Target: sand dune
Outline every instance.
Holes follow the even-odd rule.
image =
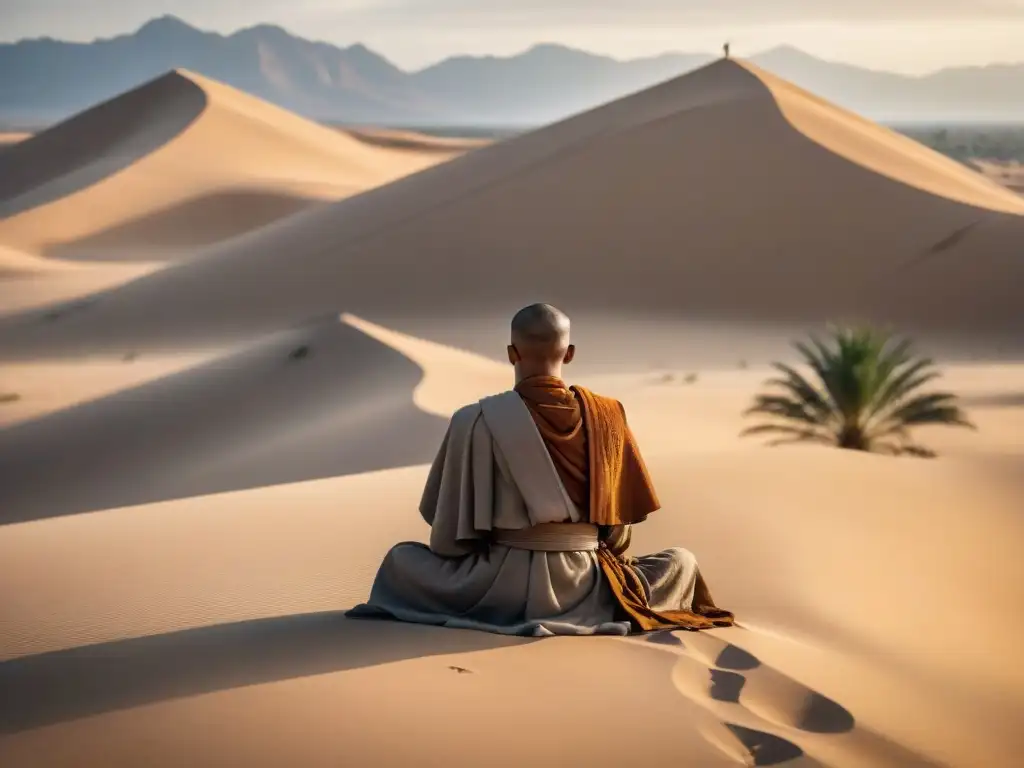
[[[330,320],[316,327],[292,331],[177,374],[0,431],[0,460],[6,476],[0,524],[168,499],[430,462],[443,433],[445,421],[415,409],[410,395],[422,375],[415,364],[348,325]],[[118,483],[110,484],[107,469],[117,467]],[[45,482],[59,466],[60,484]],[[96,435],[95,424],[103,424],[102,435]]]
[[[536,132],[475,152],[337,203],[350,179],[369,186],[446,155],[417,136],[345,133],[314,125],[188,73],[172,74],[0,154],[0,206],[13,213],[0,226],[0,555],[0,764],[62,766],[478,765],[632,765],[654,748],[684,766],[778,765],[793,768],[1012,768],[1024,755],[1024,668],[1018,662],[1024,599],[1024,370],[1019,355],[1022,201],[964,169],[739,62],[725,62]],[[394,542],[427,537],[415,505],[447,417],[462,404],[508,386],[512,370],[500,360],[509,312],[536,299],[558,302],[572,313],[579,354],[571,378],[624,401],[664,507],[634,532],[637,552],[683,544],[696,552],[720,602],[737,612],[742,626],[700,634],[530,640],[384,622],[345,621],[339,612],[366,598],[378,562]],[[789,338],[809,324],[855,315],[893,319],[947,353],[955,349],[974,361],[948,365],[943,386],[961,394],[979,431],[924,430],[919,437],[942,454],[932,462],[817,448],[767,449],[739,438],[743,411]]]
[[[308,187],[302,191],[283,189],[270,191],[241,188],[225,189],[199,194],[182,202],[145,213],[69,243],[46,247],[46,253],[52,256],[103,261],[137,261],[141,258],[188,258],[196,246],[224,240],[324,202],[316,196],[321,192],[328,197],[337,197],[337,188],[326,186],[321,191]]]
[[[869,317],[924,334],[1005,337],[1005,345],[1020,347],[1021,306],[1012,288],[1024,279],[1024,264],[1016,245],[1024,229],[1024,200],[925,149],[906,150],[905,139],[778,83],[748,65],[725,61],[556,125],[493,146],[330,206],[288,218],[266,229],[213,248],[192,262],[109,293],[72,326],[51,326],[31,341],[35,350],[107,343],[129,333],[137,343],[184,344],[266,332],[318,312],[345,311],[417,333],[443,304],[452,323],[431,333],[433,339],[462,344],[460,320],[499,316],[540,295],[576,314],[667,321],[707,319],[764,323]],[[501,344],[498,331],[472,345],[479,351]],[[893,157],[899,160],[887,174],[875,170]],[[172,310],[187,303],[188,314]]]
[[[47,260],[0,246],[0,279],[31,274],[51,270],[56,266]]]
[[[0,402],[7,396],[0,411],[0,427],[7,427],[79,405],[110,395],[124,389],[131,389],[195,366],[216,356],[216,353],[204,352],[178,355],[141,357],[129,351],[120,356],[69,361],[65,360],[46,363],[6,364],[0,372]]]
[[[67,303],[70,308],[76,302],[88,302],[90,294],[123,284],[162,267],[160,263],[93,264],[43,257],[0,246],[0,317],[33,308],[49,307],[42,312],[45,318],[57,318],[62,310],[54,304]]]
[[[176,71],[87,111],[8,149],[0,160],[0,242],[32,252],[84,257],[109,257],[118,248],[122,258],[152,258],[138,254],[216,241],[275,219],[318,201],[337,199],[446,159],[459,150],[422,152],[390,150],[316,124],[216,82],[185,71]],[[203,216],[190,216],[184,234],[182,209],[202,209]]]
[[[163,268],[163,262],[100,263],[72,262],[15,252],[6,262],[10,269],[0,268],[0,317],[13,315],[25,311],[37,310],[40,322],[48,323],[89,305],[94,294],[129,282],[141,276]],[[6,248],[5,261],[11,251]]]

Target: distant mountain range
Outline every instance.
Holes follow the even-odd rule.
[[[625,61],[547,43],[511,57],[453,57],[417,72],[406,72],[363,45],[342,48],[296,37],[279,27],[260,25],[226,36],[199,30],[169,15],[149,22],[136,32],[90,43],[73,43],[44,38],[0,45],[0,119],[9,125],[45,123],[60,119],[173,69],[184,68],[212,77],[289,109],[323,121],[416,126],[530,126],[549,122],[686,72],[713,60],[713,55],[676,53]],[[877,120],[888,122],[1024,121],[1024,64],[948,69],[917,78],[824,61],[790,47],[781,47],[751,57],[752,62],[825,98]]]

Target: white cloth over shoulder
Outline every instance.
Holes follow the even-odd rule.
[[[584,517],[568,496],[529,411],[518,394],[511,390],[456,411],[429,473],[420,505],[421,516],[431,527],[429,546],[410,541],[392,547],[378,570],[368,603],[352,609],[348,615],[356,617],[388,617],[405,621],[518,635],[595,634],[629,634],[630,623],[616,620],[615,599],[602,574],[595,551],[538,552],[495,544],[491,539],[495,529],[522,529],[545,523],[583,522]],[[697,570],[693,556],[685,550],[674,549],[632,561],[655,608],[689,608]]]

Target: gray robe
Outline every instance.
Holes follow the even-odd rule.
[[[489,541],[495,529],[522,529],[544,523],[579,522],[586,520],[568,496],[526,405],[512,390],[456,411],[428,476],[420,506],[421,515],[431,527],[429,546],[414,542],[400,543],[389,551],[378,570],[368,603],[354,608],[347,614],[358,618],[387,617],[405,621],[515,635],[629,634],[629,622],[615,620],[615,599],[603,575],[594,551],[541,552],[509,547]],[[690,608],[697,571],[696,559],[688,551],[676,548],[631,560],[655,610]]]

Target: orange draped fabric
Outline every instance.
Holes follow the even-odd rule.
[[[515,387],[529,410],[551,456],[556,469],[571,500],[588,513],[589,521],[600,526],[620,526],[638,523],[661,507],[634,438],[627,424],[623,407],[618,401],[595,394],[582,387],[568,388],[561,379],[539,375],[524,380]],[[733,624],[733,615],[715,606],[703,577],[698,573],[692,610],[654,611],[649,605],[642,582],[626,560],[602,545],[598,554],[600,564],[624,615],[635,630],[644,631],[671,628],[696,630]]]
[[[590,492],[587,433],[583,421],[581,406],[573,392],[558,378],[541,376],[526,379],[516,386],[516,390],[528,407],[536,425],[548,449],[556,469],[571,500],[583,511],[589,508]]]
[[[632,434],[627,425],[623,408],[618,401],[597,395],[581,387],[568,388],[559,378],[539,376],[526,379],[515,387],[527,405],[570,497],[575,504],[589,513],[589,521],[597,525],[612,526],[639,523],[661,506]]]

